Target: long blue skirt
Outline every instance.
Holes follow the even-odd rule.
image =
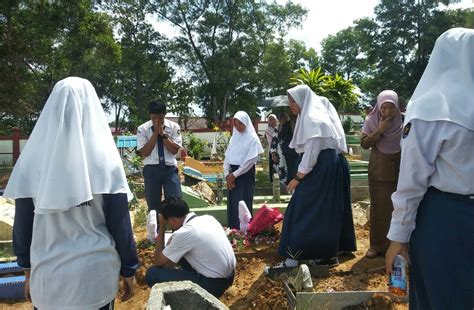
[[[430,187],[419,206],[416,217],[416,227],[411,236],[409,253],[411,262],[409,283],[410,299],[410,309],[429,310],[442,309],[470,310],[474,309],[474,199],[468,195],[464,196],[440,191],[434,187]]]
[[[253,214],[253,201],[255,186],[255,166],[245,173],[241,175],[235,179],[235,188],[232,190],[228,190],[227,201],[227,225],[231,228],[240,229],[239,215],[238,206],[239,201],[244,200],[251,214]],[[235,171],[240,167],[236,165],[231,165],[231,172]]]
[[[351,252],[357,250],[355,233],[353,221],[352,209],[351,200],[350,177],[350,171],[348,163],[345,157],[341,154],[339,154],[339,157],[343,173],[343,194],[344,206],[342,228],[339,244],[339,251],[346,252]]]
[[[297,187],[288,205],[285,215],[279,249],[279,254],[284,257],[296,259],[322,259],[335,257],[339,249],[344,208],[344,201],[343,197],[344,183],[342,167],[340,160],[334,149],[325,149],[319,155],[316,165]]]

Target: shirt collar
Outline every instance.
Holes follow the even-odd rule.
[[[191,217],[195,216],[196,214],[193,212],[191,212],[187,214],[184,221],[184,224],[187,224]]]

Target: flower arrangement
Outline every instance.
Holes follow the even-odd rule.
[[[279,237],[279,232],[273,227],[269,228],[254,236],[246,234],[241,231],[237,229],[233,229],[226,227],[225,232],[233,248],[238,251],[242,251],[246,248],[250,248],[258,246],[265,245],[272,246],[278,241]]]

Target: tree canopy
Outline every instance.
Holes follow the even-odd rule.
[[[402,101],[406,102],[411,95],[427,63],[436,38],[447,29],[457,26],[473,27],[474,13],[466,10],[442,10],[436,1],[408,1],[382,0],[375,9],[373,18],[365,18],[355,21],[353,25],[323,40],[321,55],[301,42],[287,39],[288,30],[300,26],[308,13],[305,8],[290,1],[282,5],[274,1],[236,0],[215,0],[169,1],[147,0],[98,1],[89,0],[67,1],[6,0],[0,3],[0,134],[9,133],[12,127],[20,127],[25,134],[30,132],[52,88],[57,81],[71,75],[89,79],[95,87],[105,109],[115,117],[115,127],[134,130],[138,124],[148,119],[147,102],[153,98],[163,99],[169,106],[169,110],[179,116],[183,125],[193,114],[192,105],[198,105],[208,120],[208,125],[218,124],[238,110],[244,110],[255,116],[257,112],[257,105],[262,99],[284,93],[291,83],[314,83],[316,92],[329,98],[342,111],[357,111],[359,105],[358,88],[364,102],[371,102],[381,90],[389,88],[397,91]]]

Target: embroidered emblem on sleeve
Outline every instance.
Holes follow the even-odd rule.
[[[405,125],[403,129],[403,133],[402,137],[405,138],[408,136],[411,128],[411,125],[413,124],[409,123]]]

